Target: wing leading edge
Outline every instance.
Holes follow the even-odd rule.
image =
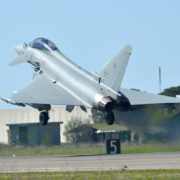
[[[29,85],[22,90],[17,93],[15,93],[12,95],[12,99],[17,102],[27,104],[25,103],[44,104],[65,105],[84,105],[71,95],[62,89],[58,87],[58,86],[43,75],[41,74],[39,74]]]
[[[120,91],[121,92],[128,98],[132,106],[133,105],[140,105],[157,104],[168,104],[172,103],[172,104],[176,103],[180,103],[180,98],[175,98],[161,95],[157,95],[144,92],[140,91],[124,89],[125,88],[121,88]]]

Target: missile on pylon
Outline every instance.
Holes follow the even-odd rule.
[[[10,104],[20,106],[25,107],[26,105],[22,103],[18,103],[15,101],[11,99],[4,96],[0,96],[0,99],[5,102]]]

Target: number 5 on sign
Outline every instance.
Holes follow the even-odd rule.
[[[117,153],[116,140],[112,140],[111,142],[110,140],[111,152],[109,153],[113,154],[116,154]]]
[[[119,154],[120,152],[120,139],[107,139],[106,142],[106,153],[109,154]]]

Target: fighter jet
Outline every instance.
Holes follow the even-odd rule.
[[[71,112],[75,106],[80,106],[82,110],[86,111],[86,108],[93,108],[104,112],[104,116],[107,124],[112,125],[114,122],[115,117],[114,112],[115,110],[122,111],[128,111],[135,105],[170,103],[180,103],[180,99],[157,95],[156,95],[130,90],[120,88],[131,53],[132,47],[129,45],[124,46],[121,51],[104,66],[99,73],[91,73],[82,68],[74,63],[61,52],[52,41],[44,38],[38,38],[28,44],[24,43],[15,47],[18,57],[9,64],[11,66],[26,62],[32,65],[34,68],[33,80],[28,86],[18,92],[12,94],[11,98],[0,96],[1,100],[14,105],[24,106],[28,105],[37,109],[40,111],[39,120],[44,125],[48,124],[49,115],[48,113],[51,108],[51,105],[65,105],[67,111]]]

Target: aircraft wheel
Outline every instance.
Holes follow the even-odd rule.
[[[39,118],[41,124],[45,126],[46,125],[47,125],[49,117],[48,112],[44,111],[40,113]]]
[[[111,111],[107,111],[109,112],[105,112],[105,116],[106,122],[108,125],[113,125],[114,121],[114,113]]]

